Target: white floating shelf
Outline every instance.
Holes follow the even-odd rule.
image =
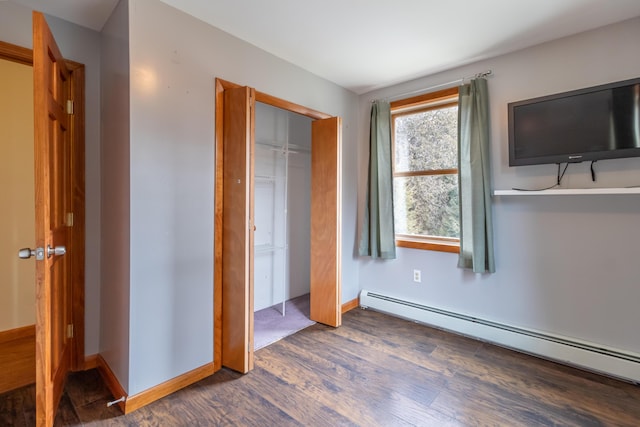
[[[496,196],[530,196],[553,195],[610,195],[633,194],[640,194],[640,187],[632,187],[630,188],[598,188],[576,189],[554,189],[535,191],[505,190],[494,190],[493,195]]]

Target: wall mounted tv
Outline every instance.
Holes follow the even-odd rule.
[[[509,147],[509,166],[589,161],[627,157],[640,156],[640,78],[510,103],[508,105]]]

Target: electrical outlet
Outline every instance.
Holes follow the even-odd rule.
[[[413,270],[413,281],[417,283],[421,283],[421,271],[419,270]]]

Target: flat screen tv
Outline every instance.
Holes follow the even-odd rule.
[[[541,164],[577,162],[640,156],[640,78],[510,103],[508,105],[509,147],[509,166]]]

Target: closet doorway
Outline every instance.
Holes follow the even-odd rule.
[[[268,106],[311,118],[310,176],[309,284],[311,320],[336,327],[341,324],[340,239],[340,119],[258,92],[251,88],[216,79],[216,165],[214,307],[214,365],[217,370],[223,365],[239,372],[247,372],[253,369],[254,331],[254,313],[256,244],[259,252],[264,250],[277,251],[277,239],[267,239],[269,226],[256,224],[256,181],[275,180],[275,175],[261,172],[261,166],[256,170],[256,102]],[[285,283],[281,283],[280,296],[286,296]],[[260,141],[258,151],[267,149],[265,141]],[[265,198],[265,194],[259,194],[258,198]],[[261,210],[259,217],[265,218]],[[260,270],[262,280],[265,273]]]
[[[260,349],[315,322],[310,320],[310,223],[311,167],[311,118],[262,103],[255,102],[254,196],[255,210],[254,263],[254,350]]]

